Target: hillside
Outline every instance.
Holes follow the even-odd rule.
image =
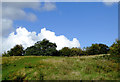
[[[118,67],[118,63],[116,63],[113,61],[106,59],[102,58],[102,59],[98,56],[104,56],[102,55],[96,55],[92,56],[86,56],[64,57],[60,57],[42,56],[22,56],[4,57],[2,59],[2,80],[120,80],[118,70],[120,70]]]

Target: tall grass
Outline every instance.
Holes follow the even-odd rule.
[[[99,56],[84,56],[78,57],[80,56],[72,57],[60,57],[42,56],[33,56],[11,57],[3,57],[2,60],[3,60],[2,65],[3,65],[2,70],[2,76],[3,74],[2,80],[38,80],[120,80],[119,75],[120,77],[119,68],[119,63],[112,60],[105,58],[108,56],[104,56],[103,55]]]

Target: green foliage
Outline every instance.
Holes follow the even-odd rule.
[[[103,44],[99,44],[100,49],[99,50],[99,54],[107,54],[109,50],[109,47],[107,45]]]
[[[83,51],[79,48],[71,48],[71,56],[79,56],[83,55]]]
[[[87,50],[86,50],[89,55],[92,55],[99,54],[99,50],[100,48],[98,44],[92,44],[92,46],[91,47],[87,47]]]
[[[34,55],[38,56],[40,51],[39,49],[37,52],[37,48],[34,46],[29,46],[31,47],[27,47],[26,51],[25,49],[25,54],[23,54],[29,56],[30,55]]]
[[[9,51],[3,53],[2,56],[7,56],[5,57],[14,56],[22,56],[23,53],[25,55],[23,56],[28,56],[32,55],[39,56],[75,56],[88,55],[92,55],[103,54],[107,54],[109,52],[111,54],[117,55],[120,54],[120,40],[116,40],[116,41],[110,48],[105,44],[93,44],[89,47],[87,47],[85,48],[84,46],[83,50],[79,48],[73,48],[75,47],[71,48],[65,47],[58,51],[56,49],[57,45],[55,43],[49,42],[49,40],[44,39],[41,41],[36,42],[33,46],[27,47],[26,51],[25,49],[24,51],[22,45],[17,45],[13,47],[15,48],[13,48]]]
[[[4,52],[2,55],[2,56],[9,57],[10,55],[8,53]]]
[[[112,46],[110,48],[110,54],[113,55],[120,55],[120,40],[116,40],[116,42],[114,42]]]
[[[45,56],[52,56],[56,55],[57,52],[56,47],[57,47],[55,43],[48,42],[50,41],[45,39],[44,39],[41,41],[36,42],[38,43],[34,43],[36,44],[32,46],[27,48],[25,51],[25,54],[23,55],[31,55],[42,56],[40,55]]]
[[[109,52],[109,47],[107,45],[103,44],[92,44],[92,46],[86,48],[86,55],[90,55],[103,54],[107,54],[108,50]],[[85,53],[85,52],[84,51],[84,53]]]
[[[71,56],[71,49],[67,47],[65,47],[60,50],[59,51],[60,56]]]
[[[70,49],[71,48],[65,47],[63,48],[60,50],[59,50],[58,54],[59,52],[59,56],[79,56],[83,55],[83,53],[82,49],[78,48],[74,48],[74,47]]]
[[[17,45],[15,46],[9,51],[6,53],[9,54],[11,56],[22,56],[23,52],[23,48],[22,45]]]

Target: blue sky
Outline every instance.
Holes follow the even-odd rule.
[[[88,46],[89,46],[93,43],[103,43],[109,45],[107,46],[111,46],[114,41],[118,38],[118,5],[117,3],[110,6],[108,6],[101,2],[77,2],[79,3],[73,2],[57,2],[56,5],[56,9],[52,11],[47,12],[43,11],[36,11],[29,8],[24,9],[24,11],[33,13],[37,16],[37,20],[33,22],[24,20],[14,20],[14,25],[13,25],[15,28],[21,26],[26,27],[27,30],[32,31],[36,31],[38,34],[43,27],[44,27],[48,30],[55,32],[56,36],[63,35],[69,39],[72,40],[72,38],[76,38],[79,40],[81,47],[82,48]]]

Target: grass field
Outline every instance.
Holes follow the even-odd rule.
[[[97,55],[95,56],[87,56],[65,57],[60,57],[42,56],[22,56],[4,57],[2,59],[2,80],[120,80],[120,74],[119,63],[117,63],[114,61],[99,57],[104,55]]]

